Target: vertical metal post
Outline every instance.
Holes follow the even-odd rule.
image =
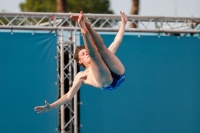
[[[164,22],[163,18],[164,20],[163,16],[161,19],[160,17],[160,29],[163,29],[163,20]]]
[[[74,133],[78,133],[78,105],[77,102],[78,104],[77,99],[77,94],[75,94],[74,99]],[[74,76],[73,76],[74,78],[77,73],[77,63],[74,59]],[[74,31],[74,52],[75,54],[76,46],[76,28]]]
[[[69,65],[69,70],[68,68],[70,76],[69,85],[71,87],[73,83],[73,64],[72,66],[73,62],[72,64],[73,57],[72,52],[73,54],[73,46],[70,42],[68,45],[68,47],[70,52],[69,53],[69,60],[70,64]],[[72,41],[72,30],[70,30],[69,33],[69,38],[68,38],[71,43]],[[69,124],[70,128],[70,133],[73,133],[73,122],[70,122],[70,126]],[[70,107],[72,110],[73,106],[73,101],[71,101],[70,103]],[[70,118],[73,118],[74,114],[70,111]]]
[[[62,28],[61,32],[60,43],[60,90],[61,96],[60,94],[61,98],[63,96],[65,92],[64,91],[64,45],[63,47],[64,39],[64,32]],[[61,133],[65,133],[65,126],[64,128],[65,124],[65,116],[64,109],[64,105],[61,105],[60,109],[61,113]]]
[[[157,23],[157,20],[155,20],[155,29],[158,29],[159,27]]]

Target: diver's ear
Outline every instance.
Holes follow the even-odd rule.
[[[80,60],[78,61],[80,65],[81,64],[84,63]]]

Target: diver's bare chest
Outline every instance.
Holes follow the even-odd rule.
[[[93,73],[91,69],[87,70],[84,71],[87,73],[87,77],[84,81],[85,84],[88,84],[95,87],[98,87],[98,85],[95,78]]]

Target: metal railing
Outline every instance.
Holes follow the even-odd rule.
[[[73,29],[79,30],[79,28],[70,18],[71,15],[74,15],[78,13],[38,13],[28,12],[24,12],[22,13],[0,13],[0,29],[10,29],[39,30],[75,30]],[[182,17],[160,16],[146,16],[128,15],[128,23],[126,27],[126,32],[140,32],[163,33],[200,33],[199,29],[195,29],[193,25],[195,24],[199,24],[200,22],[200,18],[194,17]],[[93,28],[98,31],[118,31],[118,30],[120,23],[120,15],[106,14],[85,14],[85,17],[90,21]],[[131,28],[131,23],[135,23],[137,26],[137,28]],[[184,27],[187,26],[187,29],[182,29],[182,27]],[[173,28],[175,27],[179,27],[179,29],[177,28]],[[168,28],[164,27],[168,26]],[[45,23],[46,25],[43,24]]]

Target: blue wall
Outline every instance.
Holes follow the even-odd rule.
[[[57,99],[57,87],[54,83],[57,81],[56,70],[56,42],[57,38],[54,34],[50,34],[36,33],[33,35],[30,33],[16,33],[12,34],[8,33],[0,33],[0,107],[0,132],[3,133],[55,133],[58,125],[58,117],[57,110],[55,109],[48,113],[38,114],[34,111],[34,107],[38,105],[44,105],[44,101],[45,99],[50,102],[52,102]]]
[[[80,124],[83,126],[79,129],[81,133],[170,133],[200,133],[200,61],[200,39],[196,38],[184,37],[179,38],[175,37],[166,37],[162,36],[159,38],[156,36],[139,36],[126,35],[117,53],[117,55],[124,64],[126,71],[126,78],[124,83],[116,91],[104,91],[85,85],[80,89],[80,101],[83,103],[80,106]],[[105,44],[110,44],[114,39],[115,35],[102,35]]]

